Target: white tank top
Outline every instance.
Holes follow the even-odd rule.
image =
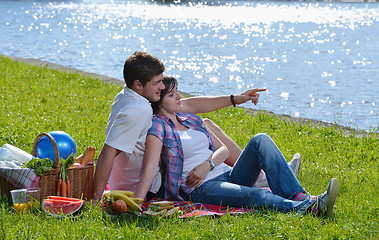
[[[187,176],[192,169],[207,160],[213,153],[209,148],[209,142],[207,137],[203,132],[190,129],[186,130],[188,131],[179,131],[179,136],[180,136],[183,149],[184,159],[183,169],[182,176],[182,182],[181,186],[184,192],[188,195],[195,189],[190,187],[186,183]],[[203,183],[224,173],[232,169],[224,163],[222,163],[214,168],[212,171],[210,171],[204,180]]]

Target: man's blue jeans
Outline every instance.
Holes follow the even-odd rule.
[[[196,189],[190,195],[191,201],[196,202],[235,207],[254,208],[256,209],[263,208],[285,212],[295,211],[294,212],[304,213],[315,201],[314,199],[308,199],[304,201],[291,201],[300,193],[305,193],[305,191],[288,165],[284,157],[272,139],[267,134],[256,134],[250,141],[235,164],[232,170],[205,182]],[[258,179],[261,169],[265,171],[266,175],[271,191],[267,189],[252,187]]]

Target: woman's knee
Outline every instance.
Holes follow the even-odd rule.
[[[221,132],[221,130],[219,126],[215,124],[212,120],[208,118],[204,118],[203,120],[202,118],[203,124],[204,126],[209,130],[213,132],[217,132],[215,133]]]
[[[259,151],[257,150],[260,149],[267,147],[272,146],[274,143],[270,136],[264,133],[260,133],[258,134],[257,134],[253,137],[251,139],[246,147],[247,148],[251,150],[255,149],[255,151]]]
[[[204,118],[202,119],[203,123],[204,124],[210,124],[212,121],[208,118]]]
[[[250,142],[254,142],[259,143],[263,142],[272,141],[271,137],[268,135],[264,133],[259,133],[257,134],[251,138]]]

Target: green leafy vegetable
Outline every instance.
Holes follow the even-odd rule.
[[[43,176],[46,172],[51,170],[54,164],[49,158],[42,158],[44,159],[37,158],[33,158],[28,162],[23,165],[23,167],[28,168],[34,169],[35,173],[38,175]]]

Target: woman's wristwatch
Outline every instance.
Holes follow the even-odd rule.
[[[213,160],[209,159],[206,160],[209,162],[211,168],[210,171],[211,171],[215,168],[215,164]]]

